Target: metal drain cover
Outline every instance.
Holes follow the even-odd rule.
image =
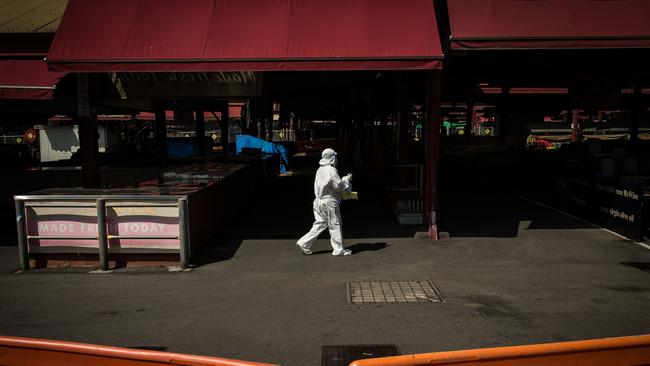
[[[334,345],[322,346],[322,366],[346,366],[356,360],[381,357],[396,356],[400,355],[400,352],[396,345],[392,344],[382,344],[378,345]]]
[[[402,303],[440,303],[444,302],[438,289],[432,281],[372,281],[368,282],[361,281],[357,282],[347,282],[347,291],[348,303],[355,304]]]

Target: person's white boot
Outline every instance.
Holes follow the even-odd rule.
[[[352,251],[349,249],[344,249],[344,250],[338,253],[332,253],[333,256],[348,256],[352,255]]]
[[[313,252],[309,249],[304,248],[297,243],[296,242],[296,246],[298,246],[301,250],[304,256],[305,255],[311,255]]]

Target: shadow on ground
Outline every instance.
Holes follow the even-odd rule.
[[[582,229],[591,227],[590,225],[577,220],[572,220],[560,215],[549,213],[531,215],[531,207],[534,203],[519,198],[534,192],[536,196],[541,192],[548,197],[553,190],[553,180],[547,177],[532,176],[525,171],[533,168],[530,161],[515,157],[491,156],[488,150],[485,157],[470,155],[464,156],[442,155],[440,166],[440,224],[443,230],[448,231],[451,237],[518,237],[521,222],[529,222],[526,229]],[[515,156],[519,153],[511,151],[511,155]]]
[[[451,237],[517,237],[521,230],[556,230],[590,228],[589,224],[550,212],[540,213],[539,206],[520,197],[527,193],[528,184],[521,174],[520,162],[498,165],[472,161],[447,159],[443,155],[440,168],[439,196],[440,204],[439,230],[449,232]],[[243,216],[214,242],[219,244],[204,249],[194,261],[198,265],[206,264],[231,258],[244,240],[280,240],[295,241],[309,231],[312,224],[313,178],[317,165],[316,161],[308,161],[293,167],[295,175],[286,177],[281,177],[272,182]],[[387,187],[380,182],[351,170],[355,173],[353,184],[354,190],[359,192],[359,201],[342,201],[343,235],[348,245],[356,239],[413,237],[416,232],[427,230],[422,226],[400,226],[393,212]],[[368,244],[358,243],[357,252],[381,248]],[[341,174],[346,174],[349,170],[344,166],[339,169]],[[319,238],[328,239],[329,235],[326,230]]]
[[[17,239],[16,220],[14,208],[10,206],[6,205],[0,205],[0,246],[13,246],[17,245]]]
[[[203,265],[232,258],[244,240],[285,240],[296,241],[310,230],[314,219],[312,210],[313,196],[313,178],[317,165],[310,161],[311,164],[294,167],[294,176],[279,177],[268,186],[244,215],[234,220],[232,224],[213,241],[214,245],[205,246],[191,261],[196,265]],[[372,250],[379,250],[386,247],[387,243],[355,243],[355,239],[413,237],[414,233],[424,229],[411,226],[400,226],[394,214],[385,188],[360,175],[355,175],[353,183],[354,190],[359,192],[359,200],[344,201],[341,205],[341,213],[343,220],[343,237],[347,244],[355,253]],[[328,239],[329,235],[326,229],[319,239]],[[341,173],[348,172],[342,168]]]
[[[650,273],[650,262],[620,262],[621,265],[637,269]]]
[[[530,215],[532,203],[521,199],[520,195],[525,194],[528,187],[522,176],[520,162],[504,164],[491,164],[472,157],[451,157],[443,155],[441,159],[439,187],[439,230],[449,232],[451,237],[517,237],[522,229],[522,221],[527,223],[523,229],[583,229],[591,226],[582,222],[551,213]],[[243,216],[231,218],[232,224],[222,225],[224,230],[207,245],[192,257],[193,264],[199,266],[232,258],[244,240],[280,240],[295,241],[308,231],[312,225],[313,177],[317,168],[317,160],[307,159],[293,165],[294,175],[274,179],[254,201]],[[341,176],[351,170],[354,174],[353,189],[359,193],[359,200],[344,201],[341,205],[343,221],[343,236],[349,246],[358,239],[379,238],[402,238],[413,237],[416,232],[426,231],[425,227],[400,226],[394,214],[386,185],[357,171],[351,164],[340,167]],[[16,245],[13,210],[2,210],[2,229],[0,245]],[[354,252],[384,249],[372,243],[358,243],[351,246]],[[325,230],[320,239],[330,238]]]
[[[378,243],[359,243],[347,246],[347,248],[351,250],[353,254],[358,254],[362,252],[371,251],[376,251],[384,249],[390,246],[390,245],[384,242]],[[311,255],[331,254],[333,250],[329,249],[327,250],[314,251]]]

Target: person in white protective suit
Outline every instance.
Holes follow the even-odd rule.
[[[314,188],[315,198],[313,202],[313,211],[315,220],[310,231],[298,240],[297,244],[305,255],[312,254],[311,247],[318,237],[326,228],[329,229],[331,240],[331,245],[333,249],[332,255],[337,256],[348,256],[352,254],[351,250],[343,248],[342,231],[341,227],[342,223],[339,205],[340,205],[341,197],[342,192],[351,190],[351,184],[352,174],[349,174],[342,178],[339,177],[338,172],[335,166],[337,162],[336,153],[333,149],[328,148],[322,151],[322,158],[319,163],[320,167],[317,171],[314,183]]]

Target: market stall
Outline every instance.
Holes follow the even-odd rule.
[[[237,215],[260,186],[268,169],[264,169],[264,159],[243,163],[227,163],[205,162],[173,167],[164,172],[161,178],[140,183],[139,187],[112,189],[86,189],[76,188],[48,189],[15,196],[20,262],[23,270],[45,265],[94,265],[98,262],[101,270],[128,263],[129,259],[145,260],[150,259],[167,263],[174,262],[187,269],[191,256],[212,239],[228,217]]]

